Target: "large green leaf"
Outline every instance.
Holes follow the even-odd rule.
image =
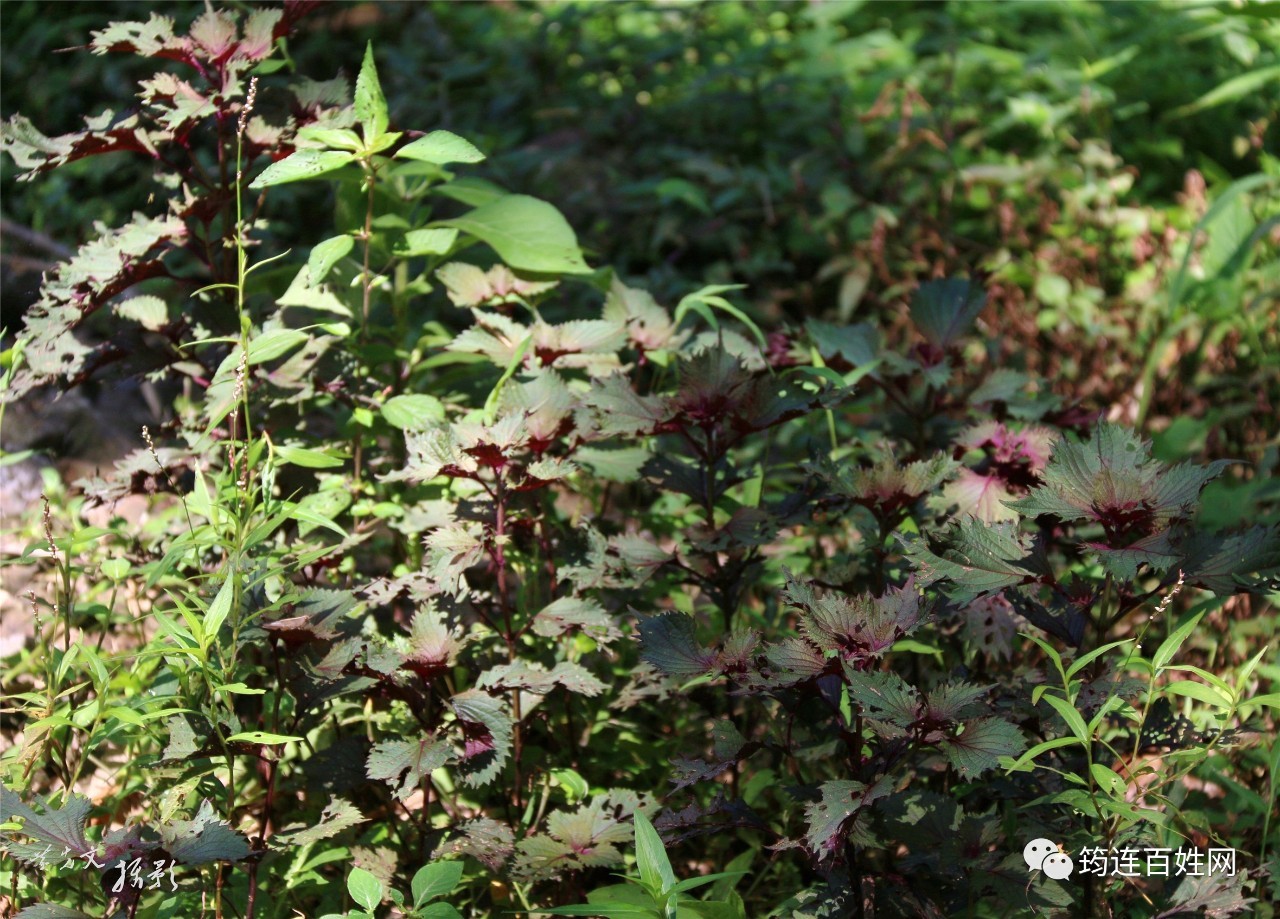
[[[334,171],[354,160],[354,154],[342,151],[299,150],[288,157],[270,165],[248,186],[255,189],[308,179]]]
[[[367,910],[372,911],[381,903],[383,895],[383,885],[371,872],[355,866],[349,876],[347,882],[348,891],[357,904]]]
[[[664,893],[671,889],[676,882],[673,870],[660,837],[650,821],[638,810],[634,814],[637,862],[642,881],[653,890]]]
[[[486,158],[475,146],[465,139],[448,131],[437,130],[417,139],[396,152],[395,158],[423,161],[437,165],[443,165],[456,162],[465,163],[478,163]]]
[[[414,876],[411,882],[411,888],[414,906],[420,906],[430,900],[450,892],[454,889],[461,877],[463,866],[460,861],[448,861],[425,865]]]
[[[533,197],[522,195],[508,195],[458,217],[436,222],[433,226],[455,227],[489,245],[508,266],[520,270],[541,273],[585,274],[592,271],[585,261],[573,231],[561,213],[552,205]]]

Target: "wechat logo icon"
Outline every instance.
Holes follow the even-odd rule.
[[[1030,871],[1040,870],[1047,876],[1055,880],[1066,880],[1074,870],[1074,865],[1072,860],[1059,845],[1046,838],[1037,838],[1027,843],[1023,851],[1023,857]]]

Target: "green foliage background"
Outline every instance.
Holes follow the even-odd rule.
[[[686,916],[1007,915],[1012,902],[1052,915],[1270,915],[1279,847],[1275,597],[1280,573],[1280,171],[1280,16],[1274,3],[341,3],[285,7],[289,37],[255,53],[199,118],[153,87],[138,115],[182,128],[158,153],[89,155],[44,172],[51,137],[108,108],[127,118],[156,70],[192,75],[161,55],[56,53],[114,22],[169,15],[177,37],[210,24],[204,4],[94,3],[1,5],[4,239],[3,470],[36,470],[28,507],[5,509],[5,616],[31,630],[3,664],[3,895],[27,917],[238,915],[603,915]],[[1236,847],[1242,871],[1209,880],[1028,879],[1020,847],[1036,835],[1067,845]],[[179,890],[123,895],[85,873],[38,870],[42,843],[178,860]],[[126,221],[134,229],[75,268],[38,272]],[[263,81],[249,134],[241,117],[252,72]],[[346,77],[306,101],[297,79]],[[86,459],[85,438],[113,445]]]

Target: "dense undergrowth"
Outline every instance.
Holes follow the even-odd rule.
[[[39,414],[47,399],[144,377],[161,410],[115,467],[71,482],[46,469],[43,499],[8,520],[6,570],[30,578],[5,611],[30,610],[31,638],[4,662],[0,810],[5,906],[25,917],[603,915],[742,917],[1269,914],[1277,870],[1276,591],[1280,586],[1277,273],[1276,22],[1268,6],[1139,9],[1062,5],[328,6],[285,6],[101,24],[90,42],[109,73],[139,78],[136,101],[50,137],[59,102],[8,119],[6,216],[42,234],[74,236],[86,212],[104,221],[73,256],[49,271],[4,355],[5,413]],[[1152,853],[1230,852],[1233,870],[1157,872]],[[1027,870],[1032,840],[1062,845],[1076,871]],[[1145,853],[1133,871],[1087,871],[1090,851]],[[1215,49],[1173,73],[1166,44]],[[99,191],[89,202],[62,200],[80,181]],[[8,439],[7,468],[36,458]]]

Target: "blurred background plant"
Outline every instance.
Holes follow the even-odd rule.
[[[1275,524],[1280,521],[1280,163],[1272,152],[1280,106],[1280,14],[1266,3],[627,3],[289,4],[279,46],[254,45],[261,124],[245,135],[246,68],[207,106],[138,81],[175,65],[160,53],[54,56],[115,20],[147,20],[154,3],[3,4],[3,111],[55,136],[108,108],[178,130],[163,150],[86,156],[20,184],[14,159],[3,157],[4,411],[4,776],[13,788],[56,796],[22,815],[25,835],[85,844],[90,803],[109,851],[179,855],[183,867],[215,862],[212,899],[268,910],[385,910],[385,898],[437,916],[627,899],[603,875],[632,861],[652,889],[631,907],[697,915],[830,915],[861,908],[863,892],[899,909],[997,916],[1009,897],[1067,910],[1074,893],[1028,880],[1016,853],[1028,820],[1061,840],[1127,839],[1238,845],[1249,871],[1216,886],[1164,885],[1161,912],[1264,910],[1276,870],[1275,632]],[[181,202],[133,299],[103,280],[150,262],[151,245],[52,276],[47,287],[85,315],[34,310],[41,275],[106,228],[164,212]],[[1106,444],[1089,486],[1124,472],[1124,493],[1072,515],[1051,494]],[[114,901],[145,916],[185,915],[206,891],[188,875],[178,895]],[[1079,905],[1150,916],[1145,892],[1097,884]],[[38,892],[83,904],[102,899],[82,874],[53,873]],[[215,33],[203,4],[167,7],[176,35]],[[750,867],[753,875],[674,902],[675,885]],[[629,843],[647,813],[665,837],[673,862]],[[497,203],[523,235],[513,247],[476,213]],[[1144,669],[1136,645],[1149,628],[1170,650]],[[16,158],[48,152],[9,125],[5,148]],[[223,165],[247,137],[244,182]],[[1062,692],[1031,694],[1056,668]],[[38,891],[15,870],[8,893]]]
[[[382,43],[395,122],[444,126],[494,152],[483,174],[506,187],[556,201],[598,257],[666,299],[702,283],[746,282],[758,316],[774,320],[871,318],[901,325],[905,292],[922,278],[983,272],[993,283],[985,322],[999,334],[1001,348],[1059,387],[1158,432],[1177,420],[1162,449],[1262,458],[1267,435],[1242,421],[1241,410],[1279,412],[1275,310],[1280,232],[1274,135],[1280,102],[1280,25],[1273,9],[1262,3],[849,3],[343,4],[310,17],[289,61],[303,73],[331,73],[350,66],[348,48],[374,37]],[[34,4],[10,4],[5,11],[5,83],[4,116],[21,108],[46,113],[45,129],[72,127],[78,112],[119,105],[137,71],[110,58],[95,58],[36,82],[23,77],[53,49],[85,43],[91,24],[149,13],[149,4],[66,4],[53,22]],[[84,235],[87,217],[109,220],[142,204],[134,164],[118,157],[110,175],[76,163],[45,183],[17,190],[11,163],[4,163],[5,220],[40,234],[33,253],[21,231],[5,234],[7,264],[30,268]],[[179,21],[199,11],[176,7]]]

